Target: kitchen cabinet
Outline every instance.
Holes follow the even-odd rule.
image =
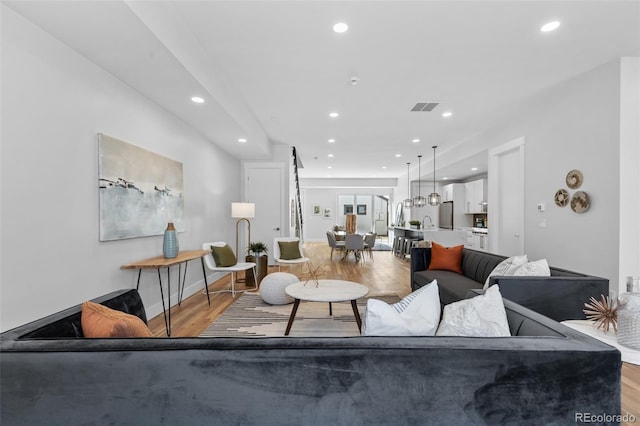
[[[480,179],[474,181],[468,182],[464,184],[465,190],[465,213],[470,214],[487,213],[486,194],[487,179]]]
[[[474,239],[474,235],[472,231],[470,230],[467,231],[467,238],[465,243],[465,247],[467,248],[474,249],[475,240]]]
[[[489,248],[488,239],[488,235],[484,234],[474,234],[474,240],[473,247],[475,250],[486,251],[490,251]]]
[[[454,185],[456,184],[449,184],[442,187],[442,193],[443,191],[442,197],[442,201],[454,201]]]

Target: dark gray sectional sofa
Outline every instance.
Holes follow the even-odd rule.
[[[544,315],[557,321],[572,319],[586,319],[583,311],[585,302],[591,297],[599,298],[601,294],[608,296],[609,283],[607,279],[551,267],[551,277],[530,277],[498,276],[490,278],[490,285],[498,284],[503,297]],[[469,290],[482,289],[487,278],[494,268],[507,257],[485,252],[464,248],[462,256],[462,275],[455,272],[438,270],[428,270],[431,258],[431,248],[413,248],[411,255],[411,287],[413,291],[437,279],[439,287],[441,304],[445,305],[465,298]]]
[[[479,424],[556,425],[574,424],[576,413],[606,413],[614,416],[620,413],[620,352],[611,347],[505,299],[505,306],[512,337],[494,338],[438,337],[269,338],[240,339],[226,338],[84,339],[80,323],[80,305],[0,334],[0,422],[3,426],[26,425],[161,425],[400,425],[409,424],[456,425]],[[123,290],[100,297],[94,301],[145,318],[144,307],[136,290]]]

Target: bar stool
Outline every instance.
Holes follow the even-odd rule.
[[[416,246],[420,240],[417,238],[406,238],[404,243],[403,250],[403,256],[402,256],[404,260],[410,260],[411,256],[411,249]]]
[[[397,257],[402,257],[404,253],[404,247],[406,239],[406,237],[401,236],[399,237],[398,238],[398,243],[394,252]]]
[[[396,235],[394,238],[393,243],[392,250],[394,255],[397,256],[398,254],[398,249],[400,242],[400,240],[402,237]]]

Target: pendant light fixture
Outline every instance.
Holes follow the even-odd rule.
[[[418,189],[418,195],[413,199],[413,203],[415,207],[424,207],[427,203],[427,199],[420,194],[421,182],[421,159],[422,155],[418,155],[419,163],[419,168]]]
[[[407,166],[407,180],[408,194],[407,198],[403,201],[403,207],[405,208],[409,208],[413,207],[414,203],[413,200],[410,195],[410,187],[409,172],[409,168],[410,164],[408,161]]]
[[[432,146],[434,153],[433,166],[434,170],[433,175],[433,187],[434,185],[433,193],[429,194],[428,199],[428,201],[429,205],[434,206],[438,206],[440,203],[440,196],[436,191],[436,169],[435,165],[436,151],[437,146]]]

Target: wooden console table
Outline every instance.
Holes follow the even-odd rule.
[[[204,279],[204,284],[209,305],[210,301],[207,283],[207,277],[203,257],[211,252],[207,250],[191,250],[187,251],[182,251],[178,253],[177,257],[168,259],[162,256],[158,256],[140,261],[122,265],[121,269],[139,269],[136,289],[139,289],[140,280],[141,274],[143,269],[156,269],[158,274],[159,283],[167,336],[171,336],[171,291],[170,268],[175,265],[179,265],[178,278],[178,305],[181,304],[187,270],[187,261],[194,260],[200,258],[201,262]],[[165,305],[163,291],[162,280],[160,272],[161,268],[167,268],[167,277],[168,311]],[[183,263],[185,266],[183,275],[181,271]],[[180,283],[180,278],[182,274],[182,283]]]

